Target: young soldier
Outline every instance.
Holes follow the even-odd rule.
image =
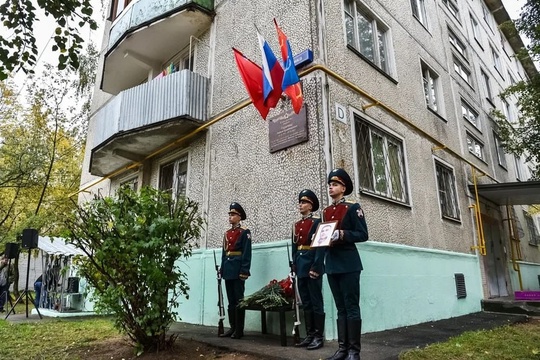
[[[294,224],[292,240],[292,246],[293,262],[295,269],[299,292],[304,313],[304,318],[306,330],[306,338],[294,346],[301,347],[305,347],[309,350],[320,349],[323,345],[323,337],[325,317],[322,293],[322,276],[324,272],[324,248],[311,248],[310,246],[312,237],[315,232],[320,221],[318,217],[313,216],[313,212],[318,210],[319,206],[319,202],[317,197],[311,190],[305,189],[300,192],[298,198],[299,203],[298,208],[302,218]]]
[[[339,348],[334,355],[325,360],[355,360],[360,359],[361,316],[359,303],[360,299],[360,273],[363,268],[355,243],[368,241],[368,231],[363,211],[359,204],[345,201],[344,196],[352,193],[353,184],[345,169],[333,169],[328,176],[329,194],[332,199],[332,204],[324,209],[323,216],[323,221],[337,221],[337,227],[332,236],[330,246],[326,251],[326,272],[338,313],[337,323]]]
[[[219,336],[226,337],[230,337],[234,339],[240,339],[243,335],[245,315],[245,310],[237,308],[238,302],[244,297],[245,281],[250,275],[250,268],[252,251],[250,230],[241,226],[240,221],[246,219],[246,215],[244,210],[240,204],[234,202],[230,205],[229,216],[229,221],[231,228],[225,232],[223,242],[222,258],[220,271],[225,284],[228,302],[228,314],[230,325],[230,330]]]

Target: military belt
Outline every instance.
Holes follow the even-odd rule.
[[[312,248],[308,245],[300,245],[299,247],[298,245],[298,250],[309,250]]]
[[[228,251],[227,253],[226,251],[226,256],[238,256],[242,255],[242,252],[240,251]]]

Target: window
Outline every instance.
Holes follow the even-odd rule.
[[[493,60],[494,62],[494,67],[501,76],[502,76],[502,66],[500,58],[497,52],[492,48],[491,48]]]
[[[138,177],[135,177],[128,180],[126,180],[121,182],[120,186],[126,186],[135,191],[139,190],[138,189]]]
[[[386,73],[390,73],[388,28],[378,21],[370,14],[353,1],[346,0],[345,5],[345,15],[347,44],[358,51],[364,58],[372,63]]]
[[[113,0],[111,10],[111,20],[113,20],[117,18],[120,14],[128,5],[131,1],[132,0]]]
[[[514,121],[513,117],[513,113],[510,104],[505,100],[507,99],[502,99],[503,107],[503,111],[506,118],[508,122],[512,123]]]
[[[498,134],[494,132],[493,134],[497,153],[498,163],[501,166],[506,169],[507,167],[506,157],[506,153],[504,149],[503,142],[499,135]]]
[[[436,112],[439,110],[438,101],[440,97],[439,92],[439,76],[432,70],[423,62],[421,64],[424,91],[427,107]]]
[[[494,26],[493,23],[493,19],[490,12],[485,5],[486,4],[482,4],[482,6],[483,18],[486,24],[488,25],[489,29],[493,31]]]
[[[477,128],[479,129],[481,128],[480,123],[479,114],[469,105],[462,99],[461,103],[462,113],[463,118],[473,125]]]
[[[457,194],[454,173],[452,169],[435,160],[437,183],[441,213],[443,217],[458,220],[460,219],[460,215],[457,198]]]
[[[481,71],[481,76],[484,82],[485,89],[486,93],[486,100],[487,98],[492,105],[493,105],[493,97],[491,89],[490,80],[488,75],[482,70]]]
[[[526,220],[528,230],[529,234],[529,244],[531,245],[538,246],[540,243],[540,236],[533,219],[531,215],[527,212],[523,210],[523,214]]]
[[[471,75],[470,70],[464,66],[461,62],[454,57],[453,62],[454,60],[454,70],[459,74],[462,79],[466,81],[470,86],[471,84]]]
[[[467,57],[466,47],[462,41],[456,36],[454,32],[453,33],[450,29],[448,30],[449,36],[449,41],[457,52],[461,55],[466,59]]]
[[[514,160],[516,176],[516,179],[522,181],[520,180],[524,180],[524,179],[521,166],[521,161],[520,156],[514,155]]]
[[[515,79],[510,72],[509,70],[508,73],[508,78],[511,86],[512,85],[516,85],[516,81]]]
[[[459,20],[459,9],[456,0],[443,0],[443,2],[446,6],[450,12],[455,18]]]
[[[480,29],[478,23],[475,18],[471,15],[470,16],[471,26],[473,34],[474,37],[478,44],[482,47],[480,32]]]
[[[380,129],[373,126],[359,117],[355,116],[355,124],[357,160],[359,175],[360,188],[367,192],[404,203],[409,203],[407,191],[403,144],[401,140]]]
[[[188,162],[187,157],[183,157],[176,160],[165,164],[160,167],[159,184],[159,189],[168,192],[175,198],[179,196],[185,196],[186,192],[187,174],[187,168]]]
[[[469,152],[474,155],[480,159],[484,160],[484,145],[477,139],[473,136],[471,134],[467,133],[466,139]]]
[[[425,5],[425,0],[411,0],[411,3],[413,15],[416,19],[426,27],[427,27],[427,19]]]

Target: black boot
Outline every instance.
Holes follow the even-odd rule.
[[[346,318],[338,318],[337,322],[338,334],[338,343],[339,347],[333,356],[325,359],[326,360],[344,360],[348,355],[348,350],[349,346],[347,332],[347,323]]]
[[[349,346],[348,356],[345,360],[360,360],[361,340],[361,326],[362,320],[360,319],[355,320],[349,319],[347,321],[347,330],[348,334]]]
[[[231,335],[231,338],[235,339],[239,339],[243,337],[244,335],[244,330],[245,314],[245,310],[237,308],[236,311],[236,328],[235,332]]]
[[[306,331],[306,337],[299,343],[294,345],[297,347],[306,347],[312,342],[313,338],[314,329],[313,326],[313,315],[314,315],[312,311],[304,311],[304,319]]]
[[[313,338],[312,342],[308,345],[307,350],[315,350],[320,348],[323,347],[324,343],[323,335],[324,333],[325,318],[325,314],[315,314],[314,312],[314,329]]]
[[[223,334],[218,336],[222,337],[231,337],[231,335],[235,332],[236,326],[236,315],[234,310],[227,309],[230,326],[230,329]]]

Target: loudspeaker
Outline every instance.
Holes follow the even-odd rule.
[[[69,293],[78,293],[79,291],[79,278],[77,277],[68,277],[68,283],[66,292]]]
[[[26,249],[33,249],[38,247],[38,231],[35,229],[25,229],[23,230],[22,239],[22,247]]]
[[[9,259],[15,259],[17,256],[19,251],[19,247],[17,243],[6,243],[5,252],[6,257]]]

